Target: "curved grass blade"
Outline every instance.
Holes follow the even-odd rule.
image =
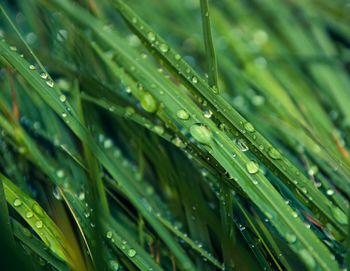
[[[21,242],[32,251],[42,259],[46,261],[46,263],[50,265],[59,271],[67,271],[71,269],[62,261],[53,255],[47,250],[47,246],[35,237],[32,234],[27,228],[23,227],[20,223],[13,219],[12,220],[13,227],[14,231],[14,234],[19,241]]]
[[[0,173],[0,178],[3,183],[6,199],[8,202],[31,227],[38,235],[47,246],[59,257],[67,262],[70,266],[74,267],[74,262],[70,255],[70,251],[69,244],[65,240],[64,236],[60,230],[54,223],[51,219],[39,205],[38,203],[37,203],[27,195],[21,191],[9,180],[5,176]]]

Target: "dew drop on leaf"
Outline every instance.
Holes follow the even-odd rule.
[[[190,132],[194,139],[200,143],[204,144],[208,144],[211,142],[212,138],[212,133],[207,126],[200,124],[195,124],[190,127]]]
[[[167,44],[163,43],[160,45],[160,48],[161,52],[165,53],[169,51],[169,46]]]
[[[109,263],[110,267],[112,271],[118,271],[119,269],[119,264],[118,262],[114,260],[110,260]]]
[[[185,120],[189,119],[189,115],[186,110],[180,109],[182,110],[177,111],[177,117],[183,120]]]
[[[59,98],[61,102],[65,102],[66,100],[66,96],[62,94],[62,95],[59,96]]]
[[[32,211],[29,211],[25,214],[26,218],[32,218],[34,215]]]
[[[247,171],[251,174],[254,174],[258,172],[259,170],[259,164],[255,161],[251,160],[253,161],[249,161],[246,165],[246,167]]]
[[[15,199],[13,203],[14,206],[17,207],[21,206],[22,205],[22,201],[19,199]]]
[[[268,154],[271,158],[276,160],[281,158],[281,157],[280,153],[275,149],[276,148],[270,147],[268,151]]]
[[[43,226],[43,222],[40,220],[39,220],[35,222],[35,227],[39,229],[41,229]]]
[[[194,76],[191,78],[191,82],[194,84],[198,83],[198,80],[196,76]]]
[[[138,253],[135,252],[137,251],[131,248],[130,250],[129,248],[127,255],[128,253],[128,256],[132,258],[133,257]]]
[[[296,242],[297,238],[293,233],[286,233],[285,238],[287,242],[291,244]]]
[[[147,92],[142,95],[140,100],[142,108],[146,111],[150,113],[153,113],[157,111],[157,102],[153,96],[149,93],[148,94]]]
[[[40,77],[44,79],[47,79],[48,78],[48,74],[45,72],[44,72],[40,74]]]
[[[113,235],[114,234],[110,231],[107,231],[106,236],[108,239],[111,239]]]
[[[246,122],[244,125],[245,130],[252,133],[253,131],[254,133],[255,129],[253,125],[249,122]]]
[[[154,33],[155,32],[150,32],[147,34],[147,38],[152,42],[155,41],[156,37]]]
[[[51,88],[54,86],[54,82],[50,80],[49,80],[45,82],[47,83],[46,84]]]

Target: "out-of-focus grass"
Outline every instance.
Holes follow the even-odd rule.
[[[349,4],[345,1],[307,0],[198,1],[44,0],[4,1],[1,15],[0,68],[0,188],[1,220],[6,237],[7,254],[20,258],[17,269],[25,261],[34,270],[335,270],[346,270],[348,260],[348,210],[350,170],[349,156],[350,94],[349,64],[350,30]]]

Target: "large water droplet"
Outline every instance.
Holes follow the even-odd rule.
[[[40,75],[41,78],[46,79],[48,78],[48,74],[46,72],[42,72]]]
[[[195,124],[190,127],[190,132],[194,139],[200,143],[204,144],[208,144],[211,142],[212,138],[212,133],[207,126],[200,124]]]
[[[259,170],[259,164],[255,161],[251,160],[253,161],[249,161],[246,165],[246,167],[247,171],[251,174],[254,174],[258,172]]]
[[[203,114],[204,117],[209,119],[209,117],[210,119],[213,114],[211,110],[205,110]]]
[[[249,150],[249,148],[246,144],[245,140],[243,139],[238,139],[237,142],[237,144],[239,148],[242,152],[245,152]]]
[[[268,151],[268,154],[271,158],[276,160],[281,158],[281,157],[280,153],[275,149],[276,148],[270,147]]]
[[[150,32],[147,34],[147,38],[152,42],[155,41],[156,37],[154,33],[155,32]]]
[[[254,132],[255,130],[254,126],[249,122],[246,122],[244,125],[245,130],[249,132]]]
[[[196,76],[194,76],[191,78],[191,82],[194,84],[198,83],[198,80]]]
[[[114,260],[110,260],[109,263],[111,270],[116,271],[120,270],[119,269],[119,264],[118,262]]]
[[[25,214],[26,218],[32,218],[34,215],[32,211],[29,211]]]
[[[157,126],[154,126],[153,130],[155,130],[153,131],[159,135],[162,135],[164,132],[164,127],[160,125],[156,125]]]
[[[140,100],[142,108],[146,111],[152,113],[156,112],[157,110],[157,102],[154,97],[150,94],[148,93],[144,93],[141,98]]]
[[[37,68],[33,65],[29,65],[29,69],[31,70],[35,70]]]
[[[17,207],[21,206],[22,205],[22,201],[19,199],[15,199],[13,203],[14,206]]]
[[[185,120],[189,119],[189,115],[186,110],[180,109],[182,110],[177,111],[177,117],[183,120]]]
[[[112,231],[107,231],[106,236],[108,239],[111,239],[113,235]]]
[[[64,170],[60,169],[61,170],[57,170],[56,174],[58,178],[62,178],[66,175],[65,174]]]
[[[35,222],[35,227],[39,229],[41,229],[43,226],[43,222],[40,220],[39,220]]]
[[[137,254],[136,251],[137,250],[135,250],[131,248],[131,249],[128,250],[128,255],[129,257],[133,257]]]
[[[335,190],[329,189],[326,191],[326,194],[330,196],[334,195],[335,192],[333,191]]]
[[[168,52],[169,48],[169,46],[167,44],[163,43],[160,45],[160,50],[164,53]]]
[[[66,96],[62,94],[62,95],[59,96],[59,98],[61,102],[65,102],[66,100]]]
[[[48,80],[47,82],[46,80],[46,84],[51,88],[54,86],[54,82],[52,80]]]

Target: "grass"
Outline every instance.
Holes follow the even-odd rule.
[[[350,101],[349,52],[350,40],[348,6],[345,1],[308,0],[284,1],[271,0],[255,1],[201,1],[32,0],[28,1],[5,1],[1,7],[0,76],[0,213],[3,243],[0,253],[9,270],[282,270],[347,270],[349,262],[349,221],[350,172],[349,149]]]

